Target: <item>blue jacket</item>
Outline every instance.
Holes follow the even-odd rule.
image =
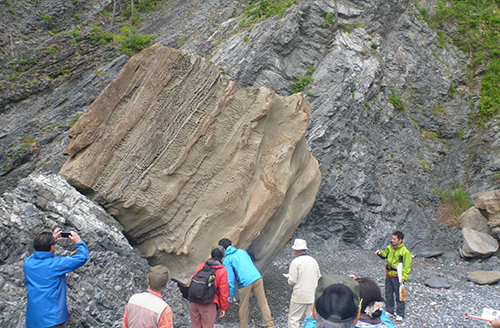
[[[383,323],[385,323],[387,328],[395,328],[395,327],[390,319],[386,314],[384,310],[382,310],[381,321]],[[309,315],[306,319],[303,328],[316,328],[316,322],[312,317],[312,315]],[[362,327],[356,326],[353,328],[360,328]]]
[[[235,281],[237,281],[238,289],[246,287],[262,277],[255,265],[246,251],[241,249],[237,249],[232,246],[228,246],[225,252],[224,264],[227,271],[230,292],[229,296],[234,298],[235,292]]]
[[[67,321],[69,317],[66,302],[67,287],[65,274],[74,270],[82,266],[88,260],[88,249],[85,243],[79,241],[76,245],[77,254],[70,257],[54,257],[54,253],[43,251],[37,251],[26,259],[23,267],[26,283],[27,293],[28,299],[26,317],[26,327],[35,328],[49,327],[61,324]]]

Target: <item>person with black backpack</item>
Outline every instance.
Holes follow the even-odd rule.
[[[190,303],[191,328],[213,328],[218,308],[220,311],[220,317],[224,319],[225,312],[228,308],[228,303],[229,289],[227,272],[222,262],[225,251],[223,247],[217,245],[212,248],[211,258],[198,266],[192,279],[188,291],[188,299]]]

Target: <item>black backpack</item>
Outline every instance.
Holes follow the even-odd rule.
[[[192,278],[188,291],[188,300],[197,303],[207,305],[212,303],[216,294],[215,277],[216,273],[216,269],[205,263],[204,267]]]

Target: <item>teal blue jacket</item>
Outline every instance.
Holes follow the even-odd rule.
[[[235,287],[237,282],[238,289],[244,288],[262,277],[255,265],[246,251],[242,249],[238,249],[229,245],[224,254],[225,257],[223,262],[227,272],[230,292],[229,296],[234,297],[236,291]]]
[[[37,251],[27,258],[24,263],[23,269],[25,277],[28,300],[27,304],[26,321],[26,326],[30,328],[39,328],[50,327],[61,324],[67,321],[69,317],[66,302],[67,287],[66,284],[66,274],[82,266],[88,260],[88,249],[85,243],[79,241],[76,245],[77,252],[74,256],[68,257],[55,257],[53,253],[44,251]]]

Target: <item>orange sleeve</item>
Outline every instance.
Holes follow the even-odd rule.
[[[128,328],[128,304],[127,304],[124,315],[123,323],[121,328]]]
[[[160,318],[158,328],[173,328],[173,314],[171,309],[170,306],[167,306],[162,312],[160,316]]]

